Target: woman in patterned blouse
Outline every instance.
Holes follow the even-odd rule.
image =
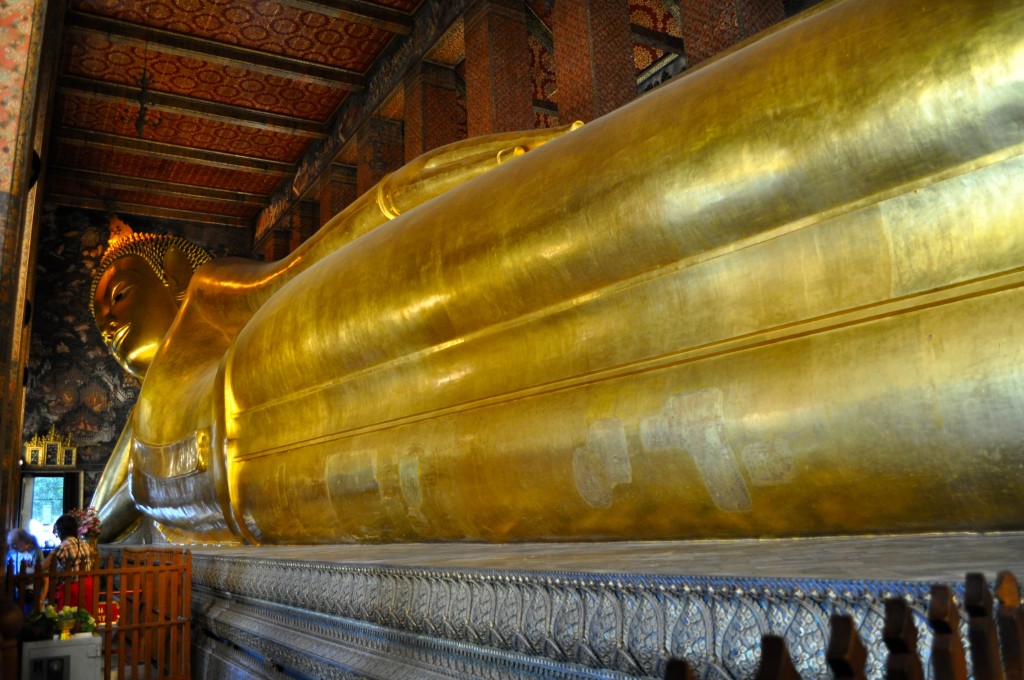
[[[61,544],[46,557],[42,566],[43,571],[51,570],[51,564],[56,572],[76,572],[93,569],[98,559],[98,555],[94,547],[78,537],[78,522],[71,514],[64,514],[54,522],[54,534],[61,540]],[[65,606],[76,606],[91,610],[93,595],[93,577],[64,576],[59,578],[58,584],[54,594],[54,606],[58,611]]]

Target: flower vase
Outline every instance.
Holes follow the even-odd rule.
[[[72,631],[76,625],[76,621],[72,620],[59,620],[56,625],[59,631],[61,640],[66,640],[71,638]]]

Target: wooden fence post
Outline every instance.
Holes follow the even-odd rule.
[[[847,615],[833,615],[830,620],[831,633],[826,654],[826,660],[836,680],[865,680],[865,669],[867,658],[867,652],[857,631],[852,617]]]
[[[762,639],[762,654],[755,680],[800,680],[801,678],[789,654],[783,637],[774,635],[764,635]]]
[[[951,588],[945,585],[933,585],[930,592],[931,599],[928,611],[928,619],[933,630],[932,663],[935,680],[967,680],[966,657],[960,635],[960,618]]]
[[[0,675],[4,678],[19,678],[19,656],[18,637],[23,621],[23,615],[21,607],[5,592],[0,592]]]
[[[965,589],[965,605],[968,615],[968,633],[975,680],[1005,680],[1002,667],[995,623],[993,616],[993,597],[982,573],[973,572],[967,574]]]
[[[668,660],[665,669],[664,680],[696,680],[692,669],[688,662],[681,658],[672,658]]]
[[[997,615],[997,624],[1001,640],[1003,661],[1007,680],[1024,680],[1024,651],[1024,617],[1021,610],[1021,597],[1019,585],[1014,575],[1008,571],[1002,571],[997,576],[995,596],[999,603]]]
[[[917,649],[917,632],[910,607],[905,600],[898,598],[891,598],[885,601],[885,622],[883,630],[883,641],[890,652],[886,664],[886,676],[888,680],[923,680],[924,675]]]

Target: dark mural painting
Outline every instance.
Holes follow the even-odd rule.
[[[92,317],[89,298],[93,272],[107,246],[109,217],[103,213],[61,208],[45,211],[41,225],[34,295],[32,301],[32,331],[30,352],[26,373],[26,401],[23,435],[26,440],[55,428],[59,434],[70,434],[78,445],[78,467],[85,472],[85,497],[88,501],[136,399],[140,384],[117,364],[106,349]],[[248,256],[251,236],[243,229],[156,225],[138,217],[120,216],[133,230],[182,236],[201,244],[215,257],[234,255]]]

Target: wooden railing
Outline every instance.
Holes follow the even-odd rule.
[[[1017,580],[1011,572],[1003,571],[997,577],[994,594],[981,573],[969,573],[966,580],[963,606],[967,613],[967,633],[974,680],[1024,680],[1024,618],[1021,607],[1021,594]],[[927,618],[933,633],[931,663],[935,680],[968,680],[967,659],[960,633],[960,617],[952,590],[946,585],[936,585],[932,587]],[[892,598],[885,601],[885,619],[882,637],[888,653],[885,670],[886,680],[922,680],[926,676],[919,654],[917,632],[909,605],[902,598]],[[842,614],[831,617],[831,633],[825,659],[836,680],[865,680],[867,652],[851,617]],[[790,656],[783,637],[767,635],[762,638],[761,660],[754,680],[800,680],[800,676]],[[666,668],[665,680],[693,680],[692,668],[685,659],[671,659]]]
[[[8,572],[5,581],[5,592],[26,610],[39,609],[61,580],[92,579],[91,601],[81,603],[97,621],[96,633],[102,637],[104,679],[116,677],[122,680],[190,680],[191,588],[191,552],[179,549],[126,548],[101,557],[98,568],[86,571],[15,574]]]

